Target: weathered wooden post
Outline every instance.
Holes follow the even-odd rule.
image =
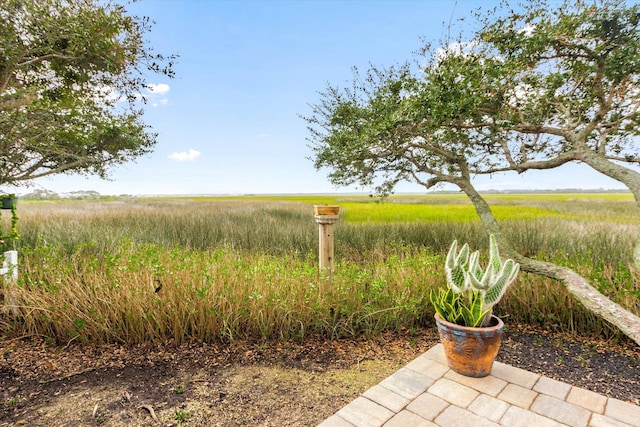
[[[334,241],[333,226],[338,220],[339,206],[333,205],[314,205],[315,219],[319,228],[319,262],[320,270],[331,277],[333,271],[334,251]]]

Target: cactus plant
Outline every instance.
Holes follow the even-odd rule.
[[[490,320],[493,307],[502,297],[511,283],[515,280],[519,271],[519,265],[510,258],[502,262],[494,234],[490,236],[489,262],[485,270],[479,266],[479,251],[470,253],[469,246],[465,243],[458,252],[457,240],[453,242],[446,257],[445,268],[448,289],[440,289],[439,293],[432,292],[430,298],[438,315],[443,319],[456,324],[473,327],[486,326]]]

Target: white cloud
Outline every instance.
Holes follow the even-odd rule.
[[[170,88],[170,86],[166,84],[162,83],[158,84],[148,84],[146,89],[149,93],[157,95],[163,95],[169,92]]]
[[[168,157],[170,159],[175,160],[179,162],[194,161],[201,156],[201,152],[197,150],[191,148],[187,151],[177,152],[170,153]]]
[[[142,96],[149,101],[152,107],[156,107],[165,106],[169,104],[169,100],[165,96],[170,90],[170,85],[163,83],[157,84],[150,84],[146,85],[144,95],[140,94],[140,99]]]
[[[151,104],[153,107],[157,107],[166,105],[168,104],[168,100],[167,98],[163,98],[158,101],[154,102]]]

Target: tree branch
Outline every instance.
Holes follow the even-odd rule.
[[[527,170],[542,170],[555,168],[576,160],[579,158],[575,151],[568,151],[570,152],[565,152],[551,159],[545,160],[531,160],[515,164],[515,166],[511,166],[499,168],[490,168],[483,171],[473,171],[477,174],[489,174],[501,172],[514,171],[521,173]]]
[[[38,63],[42,63],[45,61],[52,59],[60,59],[65,61],[69,61],[77,60],[77,57],[57,54],[51,53],[53,54],[49,54],[32,58],[23,62],[16,64],[16,68],[24,68],[31,65]]]

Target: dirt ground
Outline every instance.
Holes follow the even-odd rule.
[[[374,339],[330,340],[309,339],[303,342],[288,342],[166,345],[162,346],[84,346],[72,344],[66,347],[49,346],[42,342],[17,339],[0,341],[0,404],[0,426],[315,426],[366,390],[386,377],[438,342],[434,329],[425,329],[415,332],[385,334]],[[515,327],[504,337],[498,360],[610,396],[640,404],[640,348],[633,343],[615,344],[519,327]]]

